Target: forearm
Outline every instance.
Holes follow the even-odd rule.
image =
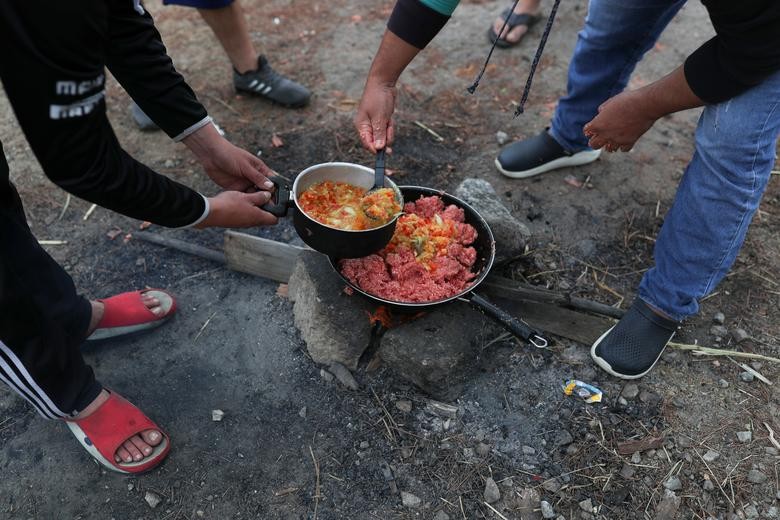
[[[418,53],[420,50],[402,39],[389,30],[387,30],[384,35],[378,51],[372,63],[367,80],[367,84],[372,83],[390,86],[394,86],[401,74]]]
[[[672,113],[701,106],[705,104],[693,91],[687,82],[683,66],[680,66],[671,73],[657,81],[634,91],[643,111],[652,119],[656,119]]]

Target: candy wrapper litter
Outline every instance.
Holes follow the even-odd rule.
[[[564,395],[576,395],[581,398],[582,398],[588,403],[597,403],[602,401],[603,393],[600,389],[594,386],[578,380],[569,380],[564,383],[563,388]]]

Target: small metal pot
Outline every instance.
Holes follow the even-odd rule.
[[[296,178],[291,188],[282,182],[280,177],[270,179],[276,186],[273,200],[261,208],[278,217],[285,217],[289,209],[293,209],[293,224],[301,239],[312,248],[326,255],[341,258],[360,258],[379,251],[389,243],[394,233],[399,214],[389,222],[381,226],[366,230],[344,230],[323,224],[310,217],[301,209],[297,199],[300,194],[313,185],[327,180],[347,183],[370,190],[374,184],[374,171],[368,167],[350,163],[332,162],[312,166],[301,172]],[[403,207],[403,198],[399,189],[391,180],[386,178],[385,187],[393,188],[399,201]]]

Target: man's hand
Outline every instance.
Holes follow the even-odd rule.
[[[610,152],[619,151],[629,152],[640,137],[654,124],[657,118],[651,112],[646,109],[647,104],[640,90],[635,90],[621,93],[604,102],[598,109],[598,115],[583,127],[585,136],[589,138],[589,146],[594,149],[605,148]]]
[[[206,218],[194,227],[201,228],[214,227],[237,228],[243,228],[266,225],[271,225],[277,223],[277,217],[259,208],[270,200],[271,194],[265,190],[253,193],[244,193],[236,191],[226,191],[209,198],[209,213]]]
[[[693,93],[685,78],[684,67],[680,66],[668,75],[640,89],[624,92],[609,99],[599,107],[597,116],[583,127],[583,132],[589,139],[589,146],[595,149],[604,147],[609,151],[629,151],[640,137],[662,116],[686,109],[702,106],[704,102]]]
[[[396,93],[396,87],[392,84],[387,84],[369,81],[366,86],[353,122],[364,147],[373,153],[392,144],[394,137],[394,129],[392,117],[395,109]]]
[[[244,192],[256,189],[269,190],[273,188],[273,184],[267,179],[275,174],[265,163],[252,154],[233,145],[219,134],[212,124],[208,124],[182,140],[194,154],[208,175],[216,184],[225,189]]]
[[[375,56],[366,81],[366,85],[354,120],[354,124],[364,147],[373,153],[392,144],[394,137],[394,128],[392,118],[395,109],[396,97],[396,83],[401,73],[417,54],[419,50],[398,37],[390,31],[386,30],[379,48]]]

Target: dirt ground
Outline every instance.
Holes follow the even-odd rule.
[[[83,452],[61,423],[44,421],[4,387],[0,391],[0,518],[188,519],[193,518],[365,519],[372,518],[539,518],[542,499],[564,518],[673,518],[663,510],[666,484],[681,501],[675,518],[778,518],[778,451],[771,446],[769,427],[780,435],[778,366],[770,362],[696,356],[672,349],[636,389],[595,370],[584,346],[561,339],[548,351],[537,353],[504,340],[481,343],[480,371],[457,402],[458,418],[449,420],[426,411],[424,396],[388,371],[356,375],[363,387],[355,393],[322,378],[293,326],[290,302],[276,294],[278,284],[229,271],[206,261],[123,237],[138,232],[139,223],[99,208],[85,220],[89,204],[73,198],[65,210],[66,194],[46,179],[30,151],[4,96],[0,96],[0,136],[36,237],[68,242],[47,248],[91,298],[144,286],[165,287],[176,293],[181,308],[174,321],[152,334],[89,348],[84,353],[103,383],[134,401],[170,433],[175,447],[166,463],[143,478],[124,478],[104,472]],[[698,109],[669,116],[658,122],[630,154],[605,155],[594,164],[518,182],[501,177],[493,167],[497,130],[515,138],[533,135],[547,125],[557,98],[565,92],[567,64],[587,6],[584,0],[563,2],[524,116],[512,118],[541,29],[537,25],[520,47],[496,53],[476,96],[465,93],[487,52],[486,28],[505,1],[465,1],[448,26],[402,78],[398,107],[398,141],[388,165],[399,182],[453,189],[465,177],[487,178],[535,234],[530,254],[500,268],[502,274],[625,308],[652,259],[652,244],[690,155]],[[293,112],[233,93],[227,59],[195,11],[148,2],[174,62],[231,140],[262,157],[280,173],[292,176],[311,164],[333,160],[369,163],[352,130],[351,117],[392,2],[337,0],[327,2],[245,1],[253,36],[277,68],[310,86],[316,92],[310,107]],[[677,338],[681,341],[780,357],[780,184],[774,175],[741,253],[730,274]],[[128,113],[129,98],[113,80],[108,87],[109,116],[121,142],[132,155],[161,172],[211,194],[215,189],[185,149],[158,133],[138,133]],[[701,4],[693,2],[682,10],[635,72],[631,86],[640,86],[671,70],[713,33]],[[562,395],[560,382],[574,376],[602,387],[606,402],[593,406]],[[170,231],[155,231],[218,249],[222,231]],[[637,455],[617,453],[621,442],[661,436],[661,445]],[[726,330],[745,329],[751,338],[739,344],[711,329],[715,312],[724,313]],[[297,240],[289,222],[251,232],[286,242]],[[491,477],[498,485],[502,499],[488,505],[482,492]],[[743,361],[774,385],[746,376]],[[421,499],[417,506],[402,503],[401,491]],[[149,492],[162,500],[154,509],[144,499]],[[214,408],[226,412],[221,423],[210,420]],[[281,148],[270,144],[275,133],[285,142]]]

